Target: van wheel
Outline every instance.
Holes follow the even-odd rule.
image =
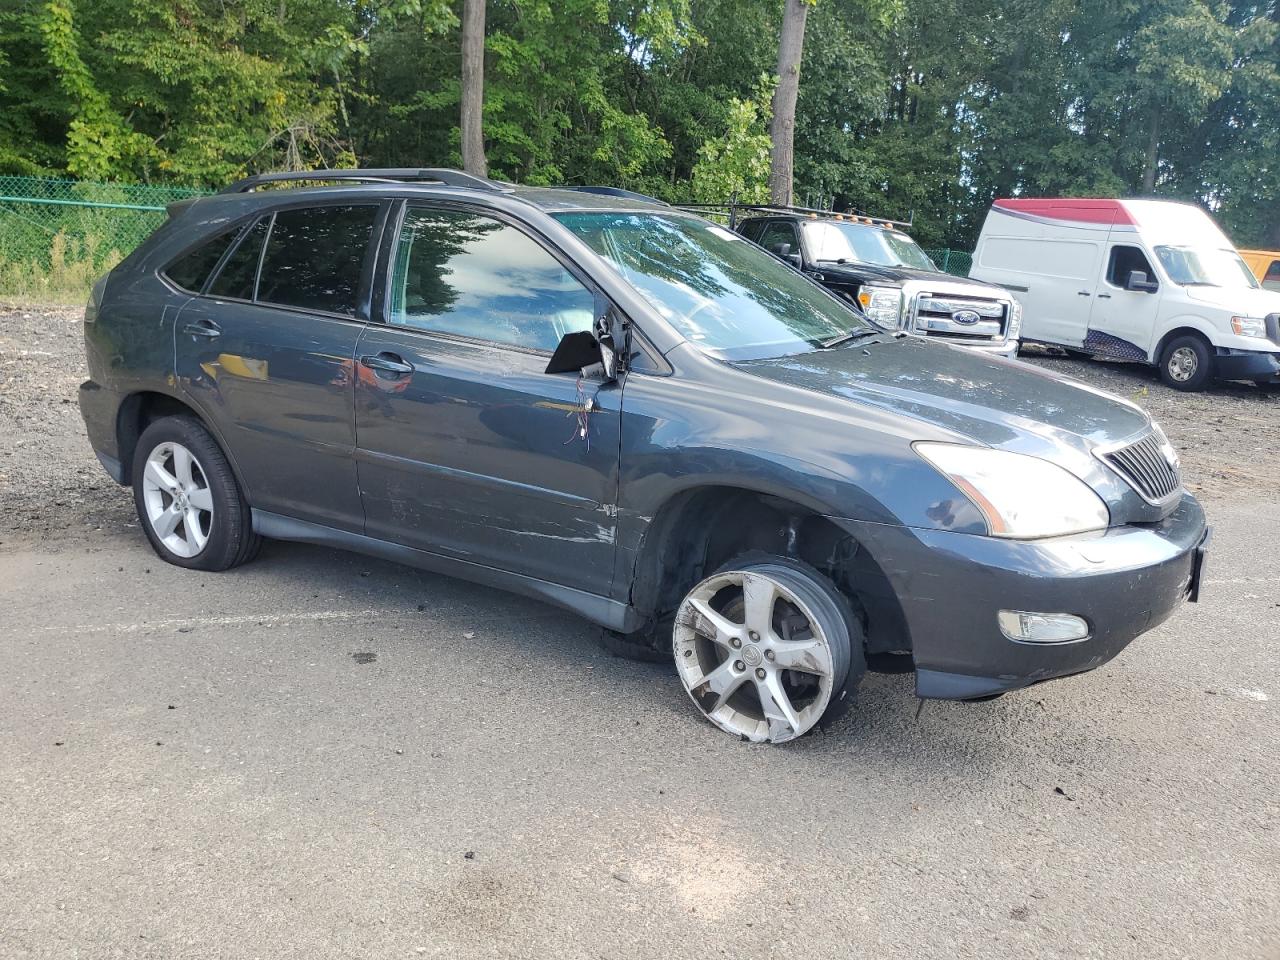
[[[1194,335],[1184,335],[1171,340],[1166,346],[1160,361],[1160,376],[1168,386],[1181,391],[1197,391],[1203,389],[1212,376],[1212,357],[1205,341]]]
[[[192,569],[220,572],[250,560],[257,552],[261,539],[252,531],[250,511],[227,460],[216,441],[200,423],[191,417],[175,416],[157,420],[144,431],[137,444],[132,467],[135,504],[142,528],[158,555],[169,563]]]
[[[801,737],[820,723],[828,723],[849,709],[865,669],[862,628],[847,602],[828,578],[806,563],[756,552],[732,560],[688,591],[676,614],[672,639],[676,664],[684,688],[703,715],[719,728],[744,740],[780,743]]]

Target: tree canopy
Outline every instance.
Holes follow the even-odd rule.
[[[795,201],[914,219],[917,238],[928,246],[970,246],[992,199],[1010,195],[1159,195],[1207,204],[1239,243],[1280,245],[1280,3],[1190,0],[818,0],[809,4],[794,133]],[[213,187],[253,170],[327,165],[461,165],[461,0],[0,0],[0,172]],[[769,137],[784,0],[490,0],[485,16],[484,147],[491,175],[527,183],[606,183],[677,200],[759,199],[768,195]]]

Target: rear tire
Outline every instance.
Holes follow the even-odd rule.
[[[750,552],[732,560],[688,591],[676,614],[672,638],[676,665],[686,692],[706,718],[727,733],[752,742],[786,743],[835,720],[852,706],[857,688],[866,669],[862,627],[846,599],[826,576],[810,565],[794,559]]]
[[[171,416],[152,422],[139,438],[132,465],[134,499],[141,526],[156,553],[165,561],[185,568],[213,571],[227,570],[255,557],[262,539],[252,531],[250,511],[224,453],[207,429],[191,416]]]
[[[1185,335],[1174,338],[1166,345],[1159,362],[1160,376],[1165,384],[1180,391],[1190,392],[1203,390],[1213,375],[1213,360],[1208,344],[1199,336]]]

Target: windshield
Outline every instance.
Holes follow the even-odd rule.
[[[1196,248],[1185,246],[1158,246],[1154,248],[1161,264],[1171,280],[1179,285],[1190,286],[1198,285],[1231,288],[1246,287],[1256,289],[1259,285],[1257,279],[1234,249]]]
[[[577,212],[558,214],[556,218],[607,261],[685,338],[726,359],[755,359],[808,352],[851,330],[873,330],[862,318],[804,276],[755,245],[727,229],[692,216],[643,212]]]
[[[818,221],[803,224],[804,238],[815,261],[851,261],[891,267],[908,267],[936,272],[936,266],[920,247],[906,234],[876,226],[846,222]]]

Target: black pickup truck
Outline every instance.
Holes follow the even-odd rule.
[[[1003,356],[1017,355],[1022,306],[1008,290],[940,271],[924,251],[894,222],[847,214],[806,212],[802,209],[752,207],[735,225],[742,235],[790,263],[837,294],[858,304],[864,313],[878,325],[959,344]]]

